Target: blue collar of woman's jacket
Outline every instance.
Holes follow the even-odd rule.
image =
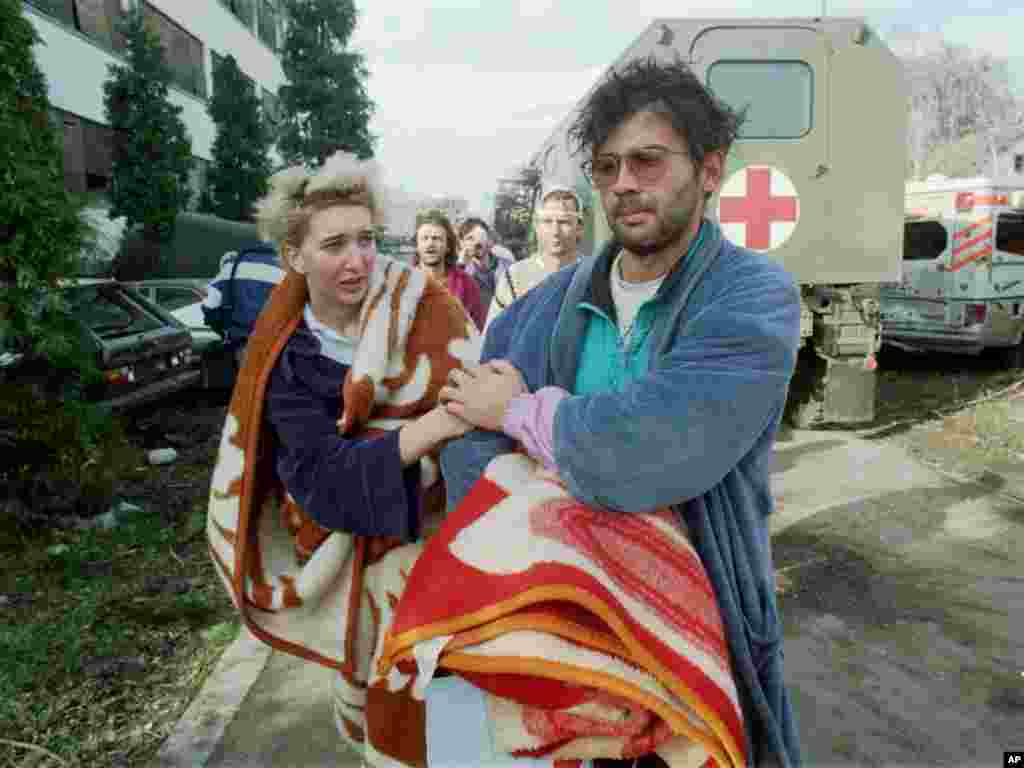
[[[603,310],[610,318],[614,317],[610,286],[611,267],[622,246],[617,240],[609,241],[597,254],[579,262],[562,302],[552,340],[549,362],[554,384],[572,392],[589,315],[577,305],[586,303]],[[674,327],[693,290],[718,257],[722,238],[720,228],[712,221],[704,219],[692,246],[684,257],[679,259],[669,272],[652,301],[665,306],[665,311],[659,313],[650,332],[651,364],[660,357],[670,339],[666,331]]]

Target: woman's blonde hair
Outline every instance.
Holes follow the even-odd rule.
[[[385,204],[383,190],[379,180],[379,166],[375,161],[358,159],[354,154],[340,151],[328,157],[320,169],[314,171],[303,165],[292,166],[276,173],[269,180],[270,192],[255,204],[255,217],[260,237],[274,243],[282,257],[286,249],[299,250],[307,234],[310,219],[317,211],[338,205],[362,206],[369,209],[374,226],[381,227],[385,224]]]

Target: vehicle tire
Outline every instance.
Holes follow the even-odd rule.
[[[807,429],[812,427],[822,421],[822,412],[823,402],[813,394],[810,398],[802,402],[795,403],[790,407],[787,420],[792,427],[796,429]]]
[[[824,395],[823,384],[828,365],[808,345],[799,350],[793,377],[790,385],[784,418],[786,422],[796,429],[806,429],[823,422]]]
[[[1016,346],[1008,348],[1003,351],[1003,360],[1007,368],[1014,370],[1024,369],[1024,336]]]

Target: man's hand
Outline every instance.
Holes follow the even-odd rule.
[[[481,365],[453,370],[449,376],[449,383],[440,392],[440,399],[451,414],[471,423],[477,427],[494,431],[501,431],[508,404],[515,397],[528,391],[520,372],[506,360],[495,360]]]

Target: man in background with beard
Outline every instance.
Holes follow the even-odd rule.
[[[459,225],[459,239],[461,248],[460,263],[469,275],[477,282],[484,308],[485,316],[493,298],[497,282],[509,266],[514,263],[514,259],[503,258],[495,251],[490,229],[486,222],[476,217],[469,217]]]
[[[416,251],[413,258],[413,265],[422,269],[446,286],[451,294],[459,299],[479,330],[483,329],[486,309],[477,283],[457,262],[457,243],[454,229],[442,211],[431,210],[417,216],[416,227]]]
[[[597,254],[559,271],[503,311],[489,326],[479,367],[453,372],[440,396],[450,411],[478,428],[444,447],[441,461],[452,511],[495,457],[521,446],[548,471],[557,474],[573,498],[599,509],[639,514],[670,506],[684,525],[708,575],[723,621],[753,765],[791,767],[800,763],[797,729],[783,680],[781,621],[777,611],[767,519],[774,507],[769,477],[773,444],[783,411],[799,345],[800,295],[792,276],[768,257],[731,244],[705,212],[707,202],[721,184],[727,154],[743,119],[715,98],[682,61],[664,63],[653,59],[634,61],[610,73],[585,101],[570,132],[616,237]],[[657,756],[647,756],[639,764],[657,766]]]

